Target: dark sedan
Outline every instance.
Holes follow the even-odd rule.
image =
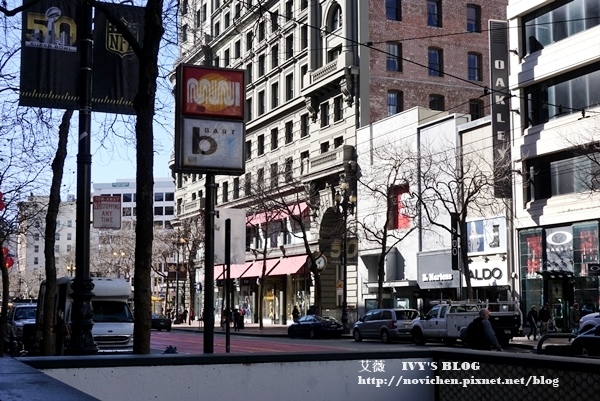
[[[167,331],[171,331],[171,320],[164,315],[160,314],[152,314],[151,321],[151,329],[155,329],[159,331],[163,330],[164,329]]]
[[[571,351],[572,355],[577,356],[587,356],[600,357],[600,326],[596,326],[595,328],[591,328],[588,330],[580,334],[572,341],[571,346]]]
[[[300,318],[288,328],[288,335],[291,337],[301,337],[303,336],[311,338],[324,337],[340,337],[343,333],[343,327],[340,322],[332,318],[313,315],[308,315]]]

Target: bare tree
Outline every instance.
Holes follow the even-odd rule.
[[[184,254],[183,258],[188,276],[189,284],[189,290],[190,313],[187,314],[188,324],[191,324],[193,316],[199,312],[192,309],[194,300],[196,295],[196,285],[195,281],[196,275],[196,270],[199,265],[197,258],[202,245],[205,239],[205,228],[204,215],[200,214],[192,217],[185,218],[181,220],[182,237],[186,239],[183,243]]]
[[[413,182],[415,166],[414,159],[405,156],[410,152],[408,145],[402,144],[380,144],[376,150],[371,164],[367,166],[361,166],[361,174],[358,180],[360,196],[364,204],[368,204],[367,209],[362,211],[361,218],[357,222],[361,244],[368,249],[374,247],[378,249],[377,268],[378,283],[377,292],[377,300],[378,308],[383,308],[383,284],[385,280],[385,261],[387,255],[417,228],[415,221],[417,214],[417,209],[410,198],[410,186]]]
[[[468,259],[466,220],[469,215],[482,216],[499,213],[504,214],[509,203],[495,197],[495,187],[510,182],[511,168],[510,152],[501,152],[494,157],[492,150],[482,142],[469,145],[457,146],[440,138],[436,138],[428,142],[423,141],[418,155],[414,155],[419,164],[418,178],[421,190],[411,193],[419,202],[429,224],[452,234],[452,228],[448,221],[447,216],[456,215],[459,230],[458,235],[462,268],[466,284],[466,294],[469,299],[473,298]]]

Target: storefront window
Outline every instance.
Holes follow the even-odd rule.
[[[535,229],[533,230],[520,231],[519,236],[519,245],[520,257],[521,277],[526,278],[537,278],[536,272],[541,270],[542,266],[542,237],[543,229]]]
[[[590,222],[573,225],[574,264],[574,274],[576,277],[581,276],[588,276],[590,273],[589,268],[590,264],[598,264],[598,249],[599,245],[598,234],[599,231],[597,222]]]

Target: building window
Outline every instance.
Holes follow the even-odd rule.
[[[271,150],[274,150],[278,148],[278,128],[273,128],[271,131]]]
[[[252,183],[251,179],[251,175],[250,173],[246,173],[245,175],[245,179],[244,186],[245,196],[250,196],[251,194]]]
[[[122,199],[123,202],[131,202],[132,200],[132,194],[123,194]]]
[[[265,112],[265,93],[264,91],[260,91],[259,93],[258,91],[258,116],[260,116],[264,114]]]
[[[289,121],[285,123],[285,143],[288,144],[292,142],[293,140],[293,122],[291,121]]]
[[[336,47],[327,52],[327,62],[329,63],[334,61],[338,59],[341,53],[342,49],[341,45]]]
[[[160,192],[162,193],[155,193],[154,196],[154,201],[157,202],[163,202],[164,200],[164,193]]]
[[[279,50],[278,45],[273,45],[271,51],[271,59],[272,63],[271,68],[273,69],[277,67],[278,66],[279,54],[278,55]]]
[[[343,135],[338,137],[334,138],[334,148],[338,148],[342,146],[344,143]]]
[[[336,122],[342,120],[343,116],[343,100],[342,96],[339,96],[334,98],[334,122]]]
[[[293,17],[293,0],[288,0],[285,5],[285,17],[287,21],[291,20]]]
[[[72,250],[72,245],[67,245],[67,248],[66,246],[67,253],[70,253]]]
[[[201,21],[204,22],[207,20],[207,5],[205,2],[202,6],[202,14]]]
[[[67,233],[67,240],[70,241],[72,240],[72,233]]]
[[[445,109],[445,103],[444,96],[436,94],[432,94],[430,95],[429,96],[429,108],[433,110],[442,111],[446,110]]]
[[[252,144],[250,140],[249,140],[245,142],[245,157],[246,161],[250,160],[251,159],[252,149]]]
[[[300,84],[301,88],[304,88],[305,81],[308,71],[308,66],[306,65],[302,65],[300,71],[301,75],[301,79]]]
[[[172,206],[165,206],[164,211],[165,209],[165,215],[174,215],[174,207]]]
[[[220,23],[218,22],[216,22],[214,26],[214,33],[215,37],[220,35]]]
[[[285,161],[285,169],[284,174],[286,183],[290,183],[292,181],[293,175],[293,159],[292,157],[288,157]]]
[[[246,102],[246,110],[247,120],[252,120],[253,118],[253,111],[252,113],[253,104],[252,99],[247,99]]]
[[[320,105],[320,107],[321,127],[325,127],[329,125],[329,104],[330,103],[326,102]]]
[[[224,66],[227,67],[230,63],[230,50],[228,49],[224,51]]]
[[[266,35],[265,26],[265,22],[263,21],[261,21],[258,26],[258,38],[259,42],[265,40]]]
[[[187,0],[183,0],[181,10],[182,15],[186,15],[188,12],[188,2]]]
[[[329,25],[328,23],[329,28],[329,32],[332,32],[340,28],[342,24],[342,17],[341,8],[339,4],[335,4],[332,8],[330,16]]]
[[[215,67],[219,67],[220,63],[219,65],[220,60],[218,56],[216,56],[215,58],[214,56],[213,64]]]
[[[402,48],[400,43],[390,42],[387,45],[387,56],[386,69],[389,71],[402,71],[402,63],[401,59],[402,55]]]
[[[481,54],[475,53],[468,53],[468,79],[476,81],[482,81],[482,58]]]
[[[576,193],[585,193],[600,190],[600,180],[598,180],[600,169],[596,161],[600,157],[598,153],[581,154],[581,150],[565,151],[527,160],[526,165],[527,178],[526,183],[526,195],[527,201],[532,201]]]
[[[290,74],[285,77],[286,82],[286,101],[293,99],[294,95],[294,87],[293,74]]]
[[[154,215],[157,216],[162,216],[164,214],[164,210],[163,207],[154,207]]]
[[[222,188],[222,202],[228,202],[228,181],[224,181],[221,186]]]
[[[285,41],[286,49],[285,48],[286,54],[286,60],[292,58],[293,56],[293,44],[294,40],[293,35],[290,35],[286,37]]]
[[[40,236],[37,232],[33,237],[34,237],[34,241],[38,241],[40,240]]]
[[[249,84],[253,82],[253,64],[251,63],[249,63],[246,68],[247,74],[247,84]]]
[[[247,52],[252,52],[253,44],[253,32],[251,31],[246,34],[246,48]]]
[[[273,83],[271,86],[271,108],[274,109],[278,107],[279,99],[278,101],[279,93],[278,83]]]
[[[34,257],[34,265],[38,265],[39,263],[39,259],[38,257]]]
[[[257,182],[261,183],[264,182],[264,168],[259,168],[257,171]]]
[[[427,22],[428,26],[437,27],[442,27],[442,9],[441,0],[427,0]]]
[[[326,153],[329,151],[329,142],[322,142],[320,146],[320,150],[321,154]]]
[[[301,152],[300,156],[301,164],[301,174],[309,173],[308,172],[309,152],[307,151],[303,151],[305,152]]]
[[[442,49],[430,47],[428,50],[428,66],[429,76],[436,76],[440,77],[443,76],[443,53]]]
[[[388,116],[396,114],[403,111],[403,93],[400,91],[388,91],[387,96]]]
[[[237,199],[241,196],[239,194],[240,188],[240,184],[239,177],[235,177],[233,183],[233,199]]]
[[[469,111],[472,120],[475,120],[483,117],[483,110],[484,104],[483,100],[479,99],[471,99],[469,102]]]
[[[226,13],[224,18],[225,22],[225,29],[227,29],[230,25],[231,24],[231,20],[230,13]]]
[[[202,13],[200,9],[196,11],[195,18],[195,27],[198,28],[199,28],[202,21]]]
[[[309,118],[308,114],[303,114],[300,118],[300,122],[301,126],[300,135],[301,138],[307,137],[309,134]]]
[[[34,253],[39,253],[39,245],[34,245]]]
[[[589,66],[537,83],[526,88],[526,105],[529,122],[534,125],[544,123],[552,119],[572,113],[578,113],[592,106],[600,104],[600,100],[598,96],[600,92],[600,63],[596,63]]]
[[[241,56],[241,45],[240,41],[236,41],[234,45],[234,57],[235,59],[239,59]]]
[[[306,49],[308,46],[308,27],[305,25],[304,24],[301,28],[301,32],[300,45],[301,50]]]
[[[467,4],[467,32],[481,32],[481,8],[479,5],[471,4]]]
[[[386,19],[389,20],[394,20],[399,21],[402,19],[401,4],[401,0],[386,0]]]
[[[259,69],[258,73],[258,77],[260,77],[264,76],[265,72],[265,63],[266,57],[263,53],[263,55],[260,55],[258,59],[258,69]]]
[[[526,15],[522,18],[522,32],[523,42],[522,46],[526,49],[526,54],[530,54],[542,49],[546,46],[554,43],[585,30],[592,28],[600,24],[600,3],[597,1],[585,0],[575,0],[571,1],[555,1],[542,8],[537,9],[533,13]]]
[[[182,26],[182,42],[187,42],[188,38],[188,25],[186,24]]]
[[[279,24],[278,21],[279,17],[279,13],[278,11],[275,11],[271,12],[271,31],[274,32],[279,28]]]
[[[235,7],[234,18],[234,20],[240,18],[241,14],[241,4],[239,3],[237,3]]]
[[[265,150],[264,145],[264,135],[259,135],[257,139],[257,150],[258,156],[263,155]]]
[[[278,176],[279,178],[278,164],[273,162],[270,166],[270,171],[271,175],[270,180],[270,184],[271,188],[277,187],[278,185]]]

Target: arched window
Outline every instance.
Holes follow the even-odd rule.
[[[340,5],[336,3],[332,7],[330,11],[330,15],[329,19],[328,30],[330,32],[332,32],[336,30],[342,26],[342,16],[341,9]]]

